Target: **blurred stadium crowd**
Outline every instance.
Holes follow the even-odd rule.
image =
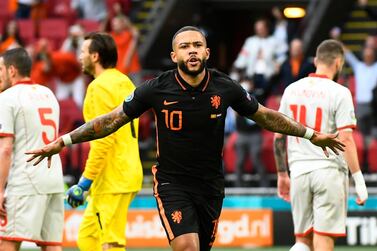
[[[110,32],[116,42],[118,49],[118,69],[129,76],[135,84],[139,85],[153,74],[146,74],[138,54],[138,47],[142,43],[138,29],[131,21],[134,1],[128,0],[0,0],[0,52],[19,46],[26,47],[33,59],[32,80],[47,86],[55,92],[61,107],[60,134],[65,134],[83,123],[81,108],[87,85],[92,79],[82,73],[79,61],[80,47],[86,33],[94,31]],[[314,71],[313,58],[306,56],[303,49],[304,45],[301,36],[303,32],[299,18],[293,21],[286,18],[281,8],[275,7],[253,21],[253,34],[246,39],[233,62],[221,63],[221,48],[217,48],[217,67],[226,72],[267,107],[278,109],[281,96],[286,86]],[[376,58],[377,37],[377,27],[364,36],[362,48],[348,47],[346,57],[348,65],[338,79],[339,83],[347,86],[353,94],[359,126],[354,135],[363,172],[372,177],[377,174],[377,66]],[[229,186],[243,187],[252,185],[261,187],[276,186],[275,166],[272,146],[273,134],[262,129],[252,122],[248,121],[229,110],[229,114],[226,124],[226,138],[224,144],[224,169]],[[85,143],[67,148],[61,153],[67,183],[75,183],[82,173],[89,149],[89,144]],[[153,115],[146,113],[140,119],[140,150],[146,177],[149,176],[155,153]],[[377,21],[377,8],[364,0],[355,1],[355,10],[362,11],[367,18]],[[342,27],[334,27],[325,38],[343,39]],[[198,25],[209,37],[214,36],[210,27],[201,24],[201,16],[196,16],[193,24]],[[355,51],[362,53],[354,55]],[[153,69],[156,73],[160,69]]]

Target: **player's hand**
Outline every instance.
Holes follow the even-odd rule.
[[[91,185],[93,181],[82,176],[79,181],[77,185],[75,185],[68,189],[67,194],[67,201],[69,205],[74,208],[84,204],[85,198],[85,192],[89,190]]]
[[[290,179],[287,172],[278,172],[278,178],[277,182],[278,196],[279,197],[288,202],[290,202]]]
[[[365,203],[368,198],[368,193],[364,178],[361,172],[362,171],[359,171],[353,174],[352,175],[353,178],[355,183],[355,188],[357,196],[356,203],[361,206],[365,204]]]
[[[69,205],[73,208],[75,208],[79,206],[84,204],[85,198],[84,193],[84,189],[78,185],[74,185],[68,189],[67,194],[67,201]]]
[[[4,196],[4,193],[0,193],[0,219],[4,219],[6,218],[6,214],[5,201],[6,200]]]
[[[51,156],[60,152],[64,146],[64,144],[63,140],[59,137],[58,139],[46,145],[42,148],[26,152],[26,154],[31,155],[31,157],[26,161],[29,162],[37,158],[38,158],[36,162],[33,164],[34,166],[40,163],[43,159],[47,157],[48,159],[48,167],[50,167],[51,163]]]
[[[331,149],[336,155],[339,155],[339,151],[344,151],[344,149],[345,145],[337,138],[338,134],[339,133],[329,134],[322,134],[318,132],[314,132],[313,136],[310,140],[313,144],[318,146],[322,148],[327,158],[328,156],[329,158],[329,154],[327,150],[327,147]]]

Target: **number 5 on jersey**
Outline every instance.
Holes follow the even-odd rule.
[[[41,123],[44,127],[50,127],[53,129],[54,135],[52,139],[48,139],[47,132],[45,131],[42,132],[42,138],[44,143],[47,144],[51,143],[53,141],[57,138],[57,126],[54,120],[48,118],[47,119],[48,115],[52,114],[52,109],[50,108],[39,108],[38,110],[39,116]]]

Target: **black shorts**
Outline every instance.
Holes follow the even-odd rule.
[[[167,183],[162,183],[154,186],[154,195],[156,200],[161,221],[170,243],[177,236],[188,233],[198,233],[201,251],[210,250],[215,239],[219,219],[222,207],[223,197],[221,196],[216,196],[210,197],[207,195],[198,195],[185,190],[177,184]]]

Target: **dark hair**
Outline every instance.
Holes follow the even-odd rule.
[[[14,37],[14,38],[18,44],[22,47],[24,46],[24,42],[20,35],[19,26],[17,22],[16,25],[16,31]],[[3,41],[7,40],[9,36],[8,31],[8,27],[10,20],[8,23],[4,23],[3,29],[3,33],[1,37],[1,41]]]
[[[99,54],[99,60],[102,67],[106,69],[109,68],[115,67],[117,63],[118,58],[116,45],[114,40],[110,35],[106,33],[92,32],[85,36],[85,40],[89,40],[90,38],[91,42],[89,48],[89,49],[90,54],[95,52]]]
[[[317,60],[322,63],[328,65],[330,65],[334,63],[335,59],[339,57],[344,58],[344,52],[342,44],[338,41],[333,39],[327,39],[329,40],[325,40],[317,47],[316,56]]]
[[[195,31],[200,33],[203,37],[206,42],[206,37],[202,30],[201,31],[198,27],[192,26],[185,26],[181,28],[174,34],[174,35],[172,39],[172,47],[174,47],[174,41],[178,34],[179,34],[186,31]]]
[[[17,69],[19,75],[23,77],[30,77],[32,62],[32,61],[26,50],[23,48],[15,48],[6,51],[0,56],[3,58],[4,64],[7,68],[12,65],[13,66]]]

